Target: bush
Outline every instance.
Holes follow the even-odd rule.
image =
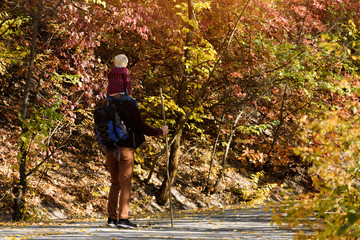
[[[305,160],[310,161],[313,165],[310,171],[313,177],[313,181],[317,191],[316,193],[310,193],[303,196],[297,201],[293,198],[288,201],[280,210],[279,214],[275,216],[276,223],[280,224],[284,222],[290,227],[304,226],[309,227],[314,230],[310,235],[300,232],[296,237],[300,239],[306,238],[321,239],[355,239],[360,236],[360,194],[359,190],[360,182],[360,161],[359,157],[360,141],[360,120],[356,106],[353,109],[353,116],[346,115],[342,115],[337,111],[323,113],[320,119],[310,120],[306,118],[302,119],[307,133],[302,135],[304,140],[308,140],[310,147],[303,147],[296,150]]]

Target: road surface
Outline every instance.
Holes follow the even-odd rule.
[[[46,239],[67,240],[74,239],[78,240],[121,239],[243,239],[255,239],[260,240],[267,239],[271,240],[284,239],[293,239],[294,231],[283,229],[276,225],[271,225],[271,213],[267,212],[262,208],[249,208],[247,209],[225,210],[221,211],[194,213],[176,213],[174,216],[174,227],[172,228],[169,216],[161,217],[156,217],[140,218],[133,221],[141,226],[137,229],[121,229],[105,226],[105,219],[97,219],[92,221],[84,222],[58,221],[53,223],[41,224],[32,224],[29,226],[16,227],[12,226],[0,226],[0,239]]]

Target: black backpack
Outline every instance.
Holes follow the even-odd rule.
[[[121,143],[125,141],[129,138],[129,130],[116,107],[114,103],[109,103],[107,106],[95,109],[94,113],[95,131],[99,143],[103,146],[110,150],[121,146]]]
[[[99,143],[103,146],[108,150],[112,150],[119,147],[125,146],[130,147],[137,148],[146,140],[143,134],[136,131],[136,127],[133,126],[133,121],[130,115],[126,110],[122,104],[122,102],[110,102],[107,106],[95,109],[94,113],[95,131]],[[132,142],[129,141],[130,135],[132,135]]]

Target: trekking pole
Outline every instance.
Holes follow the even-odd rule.
[[[173,227],[173,211],[172,207],[171,192],[171,184],[169,170],[169,164],[168,147],[168,141],[167,134],[165,135],[166,149],[166,150],[167,168],[167,170],[166,168],[168,182],[169,196],[170,211],[171,221],[171,227]],[[162,111],[164,126],[166,126],[166,120],[165,113],[164,102],[162,92],[162,88],[160,88],[160,95],[161,99]]]

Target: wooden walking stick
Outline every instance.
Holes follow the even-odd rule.
[[[168,139],[167,134],[165,135],[166,149],[166,150],[167,168],[167,170],[166,168],[168,182],[169,196],[170,211],[171,221],[171,227],[173,227],[173,213],[171,195],[171,184],[169,170],[169,163],[168,146]],[[166,120],[165,113],[164,102],[162,92],[162,88],[160,88],[160,95],[161,99],[162,111],[164,126],[166,126]]]

